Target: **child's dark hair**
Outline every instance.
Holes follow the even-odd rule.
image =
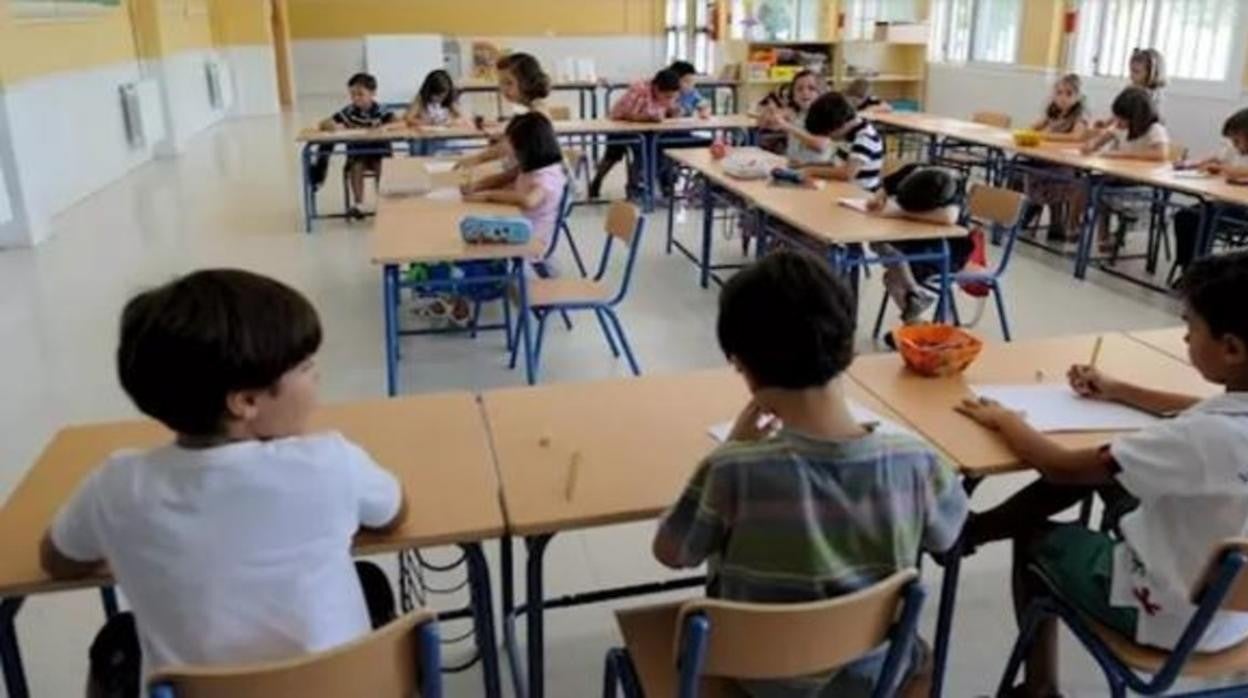
[[[652,89],[658,92],[675,92],[680,90],[680,77],[676,72],[670,69],[664,69],[657,72],[651,80],[651,85]]]
[[[1139,87],[1127,87],[1115,99],[1112,105],[1112,112],[1115,117],[1126,120],[1128,124],[1128,139],[1134,140],[1143,136],[1153,124],[1159,122],[1160,118],[1152,97],[1147,90]]]
[[[1181,290],[1190,311],[1198,315],[1209,327],[1214,338],[1221,338],[1229,334],[1248,344],[1248,316],[1240,304],[1248,295],[1248,250],[1206,257],[1192,263],[1185,272],[1182,279]]]
[[[857,111],[844,95],[838,92],[830,92],[819,97],[811,106],[807,114],[805,127],[808,132],[817,136],[826,136],[840,129],[857,117]]]
[[[741,271],[725,284],[720,295],[717,334],[722,351],[741,365],[760,388],[802,389],[822,386],[843,372],[853,360],[856,325],[856,307],[850,291],[823,259],[803,251],[779,250]]]
[[[361,72],[351,76],[347,84],[348,88],[355,87],[361,87],[371,92],[376,92],[378,84],[376,79],[372,74]]]
[[[676,74],[678,78],[683,78],[690,75],[697,75],[698,71],[694,65],[688,61],[678,60],[672,63],[667,69]]]
[[[511,144],[521,171],[530,172],[555,164],[563,162],[563,154],[552,124],[546,116],[537,112],[530,112],[513,117],[509,120],[504,133]]]
[[[227,396],[235,391],[273,388],[283,375],[318,351],[323,333],[316,310],[301,293],[275,280],[242,270],[218,269],[191,273],[163,286],[142,293],[128,302],[123,311],[116,360],[120,383],[134,403],[143,412],[181,435],[214,436],[223,430]]]
[[[548,98],[550,91],[551,82],[549,76],[545,73],[537,59],[528,53],[514,53],[500,58],[496,64],[496,69],[508,71],[515,79],[521,96],[527,101],[531,101]]]
[[[1141,86],[1149,90],[1155,90],[1166,86],[1166,80],[1164,59],[1159,50],[1151,48],[1145,49],[1138,48],[1133,50],[1129,60],[1129,64],[1140,64],[1144,66],[1146,77],[1146,84]]]
[[[1066,119],[1077,120],[1083,117],[1086,112],[1086,97],[1082,91],[1082,81],[1079,75],[1070,72],[1058,79],[1057,84],[1065,86],[1078,96],[1077,101],[1064,111],[1054,101],[1050,101],[1045,112],[1046,118],[1050,120]]]
[[[812,77],[818,79],[818,74],[811,70],[807,69],[802,69],[795,74],[788,84],[784,86],[784,105],[796,112],[802,111],[796,101],[796,87],[798,82],[804,79]]]
[[[442,99],[437,103],[444,108],[451,109],[458,101],[458,92],[450,75],[446,70],[439,69],[430,72],[425,78],[418,92],[418,102],[425,107],[431,105],[436,97],[443,95]]]
[[[1236,135],[1244,136],[1248,136],[1248,107],[1238,111],[1231,115],[1224,123],[1221,135],[1225,138],[1230,138]]]
[[[959,204],[961,198],[962,180],[947,169],[936,167],[916,167],[898,184],[895,196],[896,202],[902,210],[912,213],[924,213]]]

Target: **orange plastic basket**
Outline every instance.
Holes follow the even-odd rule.
[[[983,344],[981,340],[963,329],[945,324],[922,324],[903,327],[894,331],[894,337],[899,351],[907,367],[918,374],[933,377],[951,376],[962,372],[976,359],[982,349]]]

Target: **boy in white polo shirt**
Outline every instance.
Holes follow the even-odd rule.
[[[964,533],[970,546],[1008,535],[1015,539],[1014,587],[1016,610],[1021,613],[1034,595],[1051,588],[1097,621],[1142,644],[1172,650],[1195,610],[1188,597],[1210,554],[1223,539],[1248,535],[1248,315],[1241,306],[1248,295],[1248,252],[1195,261],[1183,280],[1190,361],[1207,381],[1226,386],[1226,393],[1206,400],[1155,391],[1114,380],[1085,365],[1070,369],[1071,386],[1084,396],[1115,401],[1175,417],[1150,428],[1120,437],[1100,449],[1068,450],[1027,426],[1024,417],[988,400],[966,401],[958,410],[999,433],[1023,461],[1038,469],[1041,479],[994,510],[973,516]],[[1056,623],[1050,619],[1043,627],[1027,660],[1025,681],[1014,693],[1021,696],[1057,696]],[[1077,524],[1057,525],[1047,518],[1086,495],[1092,486],[1102,493],[1110,508],[1129,509],[1118,522],[1116,535],[1090,531]],[[1196,649],[1203,651],[1223,650],[1248,638],[1248,613],[1219,611]],[[1043,575],[1028,572],[1035,565]]]
[[[136,697],[142,677],[171,666],[245,663],[283,659],[348,643],[394,615],[394,600],[385,576],[376,567],[353,568],[350,546],[357,529],[395,526],[404,512],[400,483],[359,448],[335,433],[307,434],[307,422],[316,404],[318,374],[313,360],[322,338],[316,310],[299,292],[266,277],[234,269],[196,272],[131,299],[123,311],[116,361],[121,384],[138,408],[177,434],[173,443],[144,452],[119,452],[91,472],[55,518],[43,541],[43,566],[55,578],[86,576],[107,563],[134,612],[111,620],[92,647],[91,695]]]

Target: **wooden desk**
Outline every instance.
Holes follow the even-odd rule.
[[[1038,370],[1043,383],[1064,383],[1069,366],[1088,362],[1097,336],[1089,335],[1022,342],[986,344],[978,360],[961,376],[939,379],[922,377],[907,370],[897,354],[862,357],[849,370],[854,379],[951,457],[966,476],[976,478],[1025,468],[997,434],[983,428],[953,411],[953,407],[971,394],[970,386],[977,384],[1022,384],[1036,382]],[[1099,363],[1104,370],[1120,378],[1164,390],[1206,396],[1218,393],[1218,387],[1206,382],[1192,367],[1122,334],[1106,334]],[[1090,447],[1108,442],[1113,433],[1054,434],[1058,441],[1069,447]]]
[[[457,543],[468,553],[479,642],[493,648],[493,631],[488,572],[479,542],[501,537],[505,529],[487,433],[475,396],[462,392],[384,400],[378,399],[322,407],[313,418],[313,430],[336,430],[365,449],[377,462],[392,472],[403,484],[408,516],[396,530],[385,534],[362,533],[356,537],[355,552],[362,555]],[[5,531],[0,556],[0,595],[7,606],[20,605],[25,596],[73,588],[96,587],[112,583],[107,576],[65,582],[48,578],[39,565],[39,543],[53,518],[87,474],[117,450],[128,448],[146,449],[168,442],[172,436],[162,427],[151,421],[129,421],[69,427],[58,432],[0,510],[0,530]],[[14,664],[5,660],[4,669],[10,696],[25,695],[20,659]],[[492,696],[498,680],[496,655],[487,660],[487,693]],[[6,616],[10,633],[0,633],[0,643],[12,636],[12,616]]]
[[[397,394],[398,341],[401,334],[425,334],[424,330],[404,331],[399,330],[398,311],[401,303],[400,292],[406,284],[399,279],[399,266],[415,262],[455,262],[489,260],[509,261],[510,270],[505,277],[483,277],[474,280],[480,283],[515,283],[519,310],[517,320],[520,325],[527,380],[532,385],[535,376],[532,354],[527,296],[527,284],[524,269],[527,260],[540,257],[545,251],[541,241],[535,239],[524,245],[489,244],[471,244],[463,241],[459,229],[459,222],[467,215],[517,215],[517,208],[507,205],[409,197],[383,199],[379,207],[370,241],[370,253],[373,264],[382,266],[388,395]],[[499,329],[503,327],[478,327],[477,329]],[[452,280],[445,280],[442,285],[452,285]],[[421,282],[427,286],[438,282]]]
[[[543,595],[543,553],[555,532],[655,518],[673,504],[701,460],[717,446],[707,431],[713,425],[734,419],[749,400],[744,381],[729,368],[674,375],[490,391],[483,395],[483,407],[492,437],[510,533],[525,537],[528,554],[526,594],[529,697],[542,697],[544,676],[543,606],[550,603]],[[509,541],[505,541],[502,574],[504,619],[507,623],[514,603]],[[885,417],[896,418],[887,408],[849,380],[845,382],[848,396]],[[639,593],[639,588],[597,591],[598,600]],[[569,473],[575,467],[571,499],[567,497]],[[584,598],[554,604],[560,606],[591,602]]]
[[[1187,327],[1174,327],[1176,328],[1126,332],[1127,336],[1138,341],[1182,362],[1191,364],[1186,339]]]

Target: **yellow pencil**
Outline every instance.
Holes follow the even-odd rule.
[[[1103,343],[1103,336],[1098,336],[1094,345],[1089,365],[1092,369],[1096,367]]]
[[[571,457],[565,483],[565,497],[566,501],[571,502],[574,494],[578,478],[581,455],[579,451],[574,451]]]

